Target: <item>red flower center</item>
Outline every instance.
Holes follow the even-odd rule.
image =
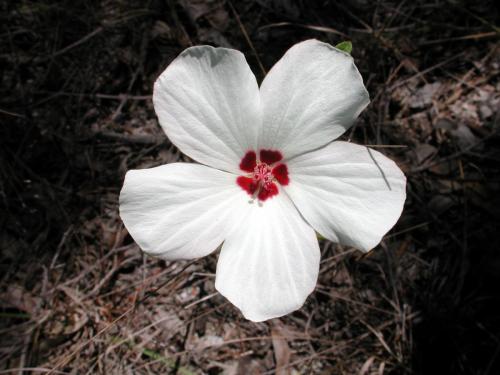
[[[274,150],[260,150],[259,155],[259,160],[257,160],[257,155],[255,151],[251,150],[244,155],[239,165],[241,170],[249,173],[244,176],[238,176],[236,182],[241,188],[254,198],[257,197],[260,201],[264,201],[269,198],[280,193],[276,182],[282,185],[286,185],[289,183],[288,170],[286,164],[280,162],[283,158],[281,152]]]

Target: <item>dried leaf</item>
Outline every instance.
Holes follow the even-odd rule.
[[[276,365],[276,375],[286,375],[290,374],[290,369],[287,367],[289,363],[291,354],[288,344],[283,331],[280,327],[276,327],[271,330],[272,340],[273,347]]]
[[[427,84],[418,89],[409,102],[410,108],[422,108],[432,103],[433,98],[441,87],[441,82],[435,82],[433,83]]]
[[[4,305],[13,307],[21,311],[23,311],[31,315],[34,315],[37,308],[40,304],[40,298],[34,296],[19,285],[10,285],[5,293],[0,295],[0,299]]]
[[[416,164],[422,164],[426,161],[430,159],[435,155],[437,154],[438,150],[434,146],[427,144],[419,144],[413,151]]]
[[[371,367],[375,359],[375,357],[371,356],[373,357],[368,358],[364,364],[363,365],[359,373],[359,375],[363,375],[367,374]]]

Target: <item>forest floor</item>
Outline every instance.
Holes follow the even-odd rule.
[[[0,3],[0,374],[220,374],[457,374],[492,375],[500,373],[500,87],[499,6],[492,1],[353,1],[349,2],[273,0],[231,1],[205,0],[95,0],[27,0]],[[352,53],[373,101],[343,138],[374,147],[396,161],[408,178],[407,201],[400,221],[369,254],[321,240],[322,258],[318,287],[298,312],[263,323],[250,323],[213,288],[217,253],[192,262],[166,262],[143,255],[124,228],[118,214],[118,196],[126,170],[154,166],[178,160],[187,161],[161,132],[150,100],[154,80],[181,50],[197,43],[236,48],[244,52],[259,81],[271,67],[291,45],[312,37],[334,44],[350,39],[354,47]]]

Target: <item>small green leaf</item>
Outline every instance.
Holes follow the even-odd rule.
[[[351,54],[352,49],[352,45],[351,41],[345,41],[341,42],[335,46],[336,48],[341,50],[349,54]]]

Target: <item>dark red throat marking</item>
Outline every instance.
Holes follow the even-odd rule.
[[[241,170],[251,173],[253,172],[255,167],[256,167],[256,153],[253,151],[248,151],[244,156],[241,161],[239,166]]]
[[[278,194],[279,190],[277,184],[286,185],[289,183],[288,169],[285,163],[277,163],[283,159],[281,152],[274,150],[259,150],[259,156],[260,160],[257,160],[257,153],[250,149],[242,158],[239,166],[241,170],[248,173],[246,176],[239,176],[236,181],[238,185],[252,197],[264,201]]]
[[[260,161],[269,165],[270,165],[283,159],[281,152],[273,150],[260,150],[259,154],[260,156]]]
[[[289,182],[288,169],[286,165],[286,164],[281,163],[279,164],[273,168],[272,172],[276,180],[282,185],[287,185]]]

